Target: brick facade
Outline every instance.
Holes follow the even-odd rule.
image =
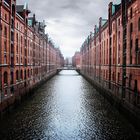
[[[16,5],[16,0],[0,0],[0,16],[1,14],[0,21],[0,103],[6,102],[4,101],[19,98],[23,94],[24,94],[35,86],[40,82],[56,72],[58,68],[62,66],[64,62],[64,59],[59,49],[54,46],[51,40],[48,39],[48,35],[45,32],[45,22],[38,22],[34,14],[31,18],[30,16],[30,11],[27,5]]]
[[[72,65],[78,69],[80,69],[81,63],[81,53],[80,52],[76,52],[72,58]]]
[[[101,18],[99,20],[99,26],[94,28],[94,32],[90,34],[83,44],[81,48],[82,63],[81,70],[82,74],[86,75],[103,87],[109,90],[118,98],[132,105],[139,107],[140,105],[140,0],[122,0],[121,4],[115,5],[111,2],[108,7],[108,20]]]

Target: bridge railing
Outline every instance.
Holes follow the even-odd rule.
[[[60,67],[62,68],[58,68],[58,70],[77,70],[77,68],[75,67]]]

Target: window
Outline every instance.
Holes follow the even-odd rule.
[[[136,79],[135,82],[134,91],[137,92],[138,90],[138,84],[136,83],[138,83]]]
[[[131,40],[130,43],[130,64],[132,64],[132,50],[133,44],[133,40]]]
[[[137,52],[139,48],[138,47],[139,43],[137,38],[136,40],[135,45],[136,52]]]
[[[120,73],[118,73],[118,85],[120,81]]]
[[[139,44],[139,40],[137,38],[135,44],[136,57],[136,65],[140,65],[140,57]]]
[[[7,64],[7,57],[5,53],[4,58],[4,64]]]
[[[16,24],[17,30],[18,28],[18,21]]]
[[[130,64],[132,64],[132,52],[133,44],[133,40],[131,40],[130,43]]]
[[[7,27],[5,25],[4,30],[4,36],[7,37]]]
[[[138,29],[140,32],[140,19],[139,17],[138,25]]]
[[[118,26],[120,26],[120,17],[118,20]]]
[[[31,70],[31,76],[33,73],[31,68]]]
[[[6,72],[4,72],[4,84],[8,84],[8,73]]]
[[[21,69],[20,75],[20,79],[24,80],[23,79],[23,71]]]
[[[7,22],[7,14],[5,14],[5,19]]]
[[[132,74],[130,74],[129,77],[129,88],[131,88],[131,84],[132,78]]]
[[[26,69],[24,72],[24,79],[26,79]]]
[[[14,41],[14,34],[15,33],[11,32],[11,41]]]
[[[20,79],[19,78],[18,73],[18,69],[16,72],[16,80]]]
[[[17,45],[18,43],[18,32],[16,35]]]
[[[130,26],[130,33],[134,32],[133,31],[133,23],[131,23]]]
[[[28,77],[30,77],[30,73],[28,68]]]
[[[7,41],[5,39],[4,44],[4,52],[7,52]]]
[[[131,7],[130,12],[130,18],[134,17],[133,16],[133,9]]]
[[[120,41],[120,30],[118,33],[118,38]]]
[[[12,71],[11,73],[11,83],[12,85],[14,81],[12,80],[14,80],[14,76]]]
[[[16,57],[16,63],[18,63],[18,57]]]

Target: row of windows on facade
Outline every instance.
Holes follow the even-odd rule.
[[[133,23],[131,23],[130,26],[130,33],[134,32],[133,31]],[[138,24],[138,29],[140,32],[140,19],[139,17]],[[118,33],[118,37],[120,40],[120,30]],[[112,44],[112,40],[110,40],[110,44]],[[98,40],[97,41],[98,43]]]
[[[135,56],[135,63],[136,65],[140,65],[140,52],[139,45],[139,41],[140,40],[136,39],[135,44],[135,53],[136,51]],[[105,61],[108,65],[109,61],[108,63],[108,58],[109,57],[105,57],[105,50],[103,51],[102,49],[102,56],[104,57],[100,57],[103,59],[100,61],[103,61],[101,62],[105,64]],[[133,53],[132,52],[132,48],[133,44],[132,46],[133,43],[131,39],[130,46],[130,64],[132,64],[132,57],[133,59],[132,55]],[[119,53],[120,51],[120,46],[119,44],[118,53],[118,64],[120,64],[120,59],[121,61]],[[113,59],[113,64],[115,64],[115,59]],[[107,56],[108,56],[108,50],[107,52]]]
[[[134,32],[133,31],[133,23],[130,23],[130,33]],[[140,19],[139,17],[138,24],[138,29],[140,32]]]
[[[133,23],[131,23],[130,26],[130,31],[132,34],[133,30]],[[139,17],[138,24],[138,29],[140,32],[140,19]],[[106,34],[106,32],[102,33],[102,39],[105,38]],[[120,26],[120,18],[118,21],[118,26]],[[115,30],[115,24],[113,24],[113,30]],[[120,31],[118,34],[120,40]],[[107,29],[107,33],[108,35],[108,31]],[[132,19],[132,14],[131,17]]]
[[[24,73],[24,78],[26,81],[27,77],[27,75],[29,79],[31,75],[32,77],[33,73],[33,72],[32,68],[31,70],[27,69],[29,70],[23,70],[25,71],[21,70],[19,71],[18,69],[15,74],[16,74],[16,79],[17,81],[22,80],[23,80],[23,71]],[[6,70],[4,73],[4,84],[7,85],[8,83],[8,73]],[[11,72],[11,84],[13,84],[14,74],[15,73]],[[38,69],[34,69],[34,74],[37,75],[39,74],[39,70]],[[41,70],[42,72],[47,70],[47,66],[45,67],[43,67],[45,68]],[[55,66],[51,66],[49,67],[54,67],[55,69]]]
[[[21,69],[20,74],[18,70],[17,69],[16,74],[16,79],[17,81],[21,79],[22,81],[23,79],[23,72]],[[8,82],[8,73],[6,72],[4,72],[4,84],[6,84],[7,86]],[[26,75],[26,69],[24,72],[24,79],[28,78],[26,77],[28,74],[29,79],[32,74],[32,69],[31,72],[28,70]],[[11,72],[11,80],[13,83],[13,72]]]
[[[6,26],[4,27],[4,36],[7,37],[7,27]],[[130,33],[132,33],[133,32],[133,23],[130,24]],[[140,17],[138,21],[138,29],[140,31]],[[18,33],[17,33],[17,42],[18,42]],[[22,44],[22,36],[21,36],[21,44]],[[119,22],[120,23],[120,22]],[[25,41],[26,42],[26,41]],[[26,43],[25,43],[26,44]]]
[[[128,81],[127,79],[128,83],[128,85],[127,85],[129,89],[132,89],[132,82],[133,80],[135,84],[134,85],[133,90],[137,92],[138,90],[138,84],[137,80],[133,79],[132,78],[132,74],[130,73],[128,78],[127,76]],[[121,79],[120,74],[120,73],[118,73],[118,83],[120,83],[120,77]],[[113,81],[115,78],[115,74],[113,72]]]
[[[133,79],[132,78],[132,74],[130,74],[128,78],[127,76],[128,81],[127,79],[128,83],[128,85],[127,85],[129,89],[131,89],[135,91],[136,92],[138,92],[138,84],[137,80]],[[116,77],[115,72],[113,72],[111,77],[112,81],[112,82],[116,83],[117,81],[117,84],[121,84],[122,82],[121,76],[119,72],[118,75],[117,80],[116,82]],[[103,78],[109,79],[107,78],[109,78],[109,74],[107,70],[101,70],[100,76]],[[132,88],[132,82],[134,82],[135,83],[133,89]],[[98,71],[95,72],[99,75]]]

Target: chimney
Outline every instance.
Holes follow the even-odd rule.
[[[101,29],[102,25],[102,17],[100,17],[99,20],[99,31]]]

